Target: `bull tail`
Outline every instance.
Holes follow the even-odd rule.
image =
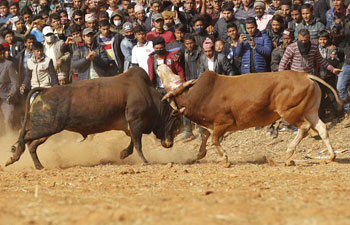
[[[46,89],[47,88],[38,87],[33,89],[32,89],[28,94],[25,105],[25,114],[23,123],[18,142],[19,146],[24,149],[25,148],[24,137],[26,133],[26,126],[28,118],[28,113],[30,106],[30,99],[32,95],[36,92],[40,92]]]
[[[328,88],[332,91],[335,97],[339,107],[339,109],[343,107],[343,103],[338,94],[336,90],[330,85],[326,82],[320,78],[316,76],[309,74],[308,73],[308,78],[314,81],[316,81],[322,84]]]

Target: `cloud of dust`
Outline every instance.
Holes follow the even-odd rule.
[[[37,152],[39,159],[45,168],[67,168],[75,166],[91,166],[108,163],[119,164],[138,164],[142,162],[135,149],[132,155],[122,161],[119,157],[120,152],[129,145],[130,138],[120,131],[113,131],[91,135],[83,142],[77,142],[82,139],[81,135],[73,132],[64,131],[60,133],[52,136],[43,144],[38,147]],[[156,140],[155,135],[143,135],[142,146],[145,157],[150,163],[166,163],[170,162],[179,163],[184,163],[195,158],[196,153],[199,149],[199,142],[194,143],[194,141],[189,143],[175,142],[173,147],[168,149],[162,147],[159,140]],[[11,155],[11,147],[18,139],[19,133],[12,133],[0,137],[0,164],[3,168],[6,162]],[[20,160],[9,166],[4,168],[6,170],[34,169],[34,164],[31,158],[27,146],[25,151],[21,157]]]

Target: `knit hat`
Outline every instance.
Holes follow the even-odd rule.
[[[134,11],[135,13],[139,11],[144,10],[144,7],[142,5],[138,4],[136,4],[134,8]]]
[[[209,38],[207,37],[203,43],[203,49],[207,49],[212,48],[214,44],[213,45],[213,41]]]
[[[262,1],[257,0],[254,4],[254,8],[259,7],[263,7],[261,8],[265,9],[265,3]]]

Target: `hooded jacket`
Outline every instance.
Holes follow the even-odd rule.
[[[118,33],[122,34],[122,28],[124,21],[125,23],[125,18],[123,14],[120,10],[116,10],[111,14],[110,21],[110,25],[111,23],[110,30],[111,32]],[[115,16],[117,16],[121,17],[121,24],[118,26],[115,25],[113,20]]]

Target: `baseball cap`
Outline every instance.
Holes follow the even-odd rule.
[[[156,21],[160,19],[163,19],[162,15],[160,13],[156,13],[152,15],[152,21]]]
[[[52,28],[50,27],[52,26],[46,26],[43,28],[43,32],[42,32],[45,37],[47,34],[53,33],[52,34],[54,33]]]
[[[94,33],[93,29],[89,28],[85,28],[83,31],[83,35],[85,36],[91,33],[93,33],[94,35]]]
[[[126,31],[134,29],[133,28],[132,24],[129,22],[125,22],[123,25],[123,30]]]

